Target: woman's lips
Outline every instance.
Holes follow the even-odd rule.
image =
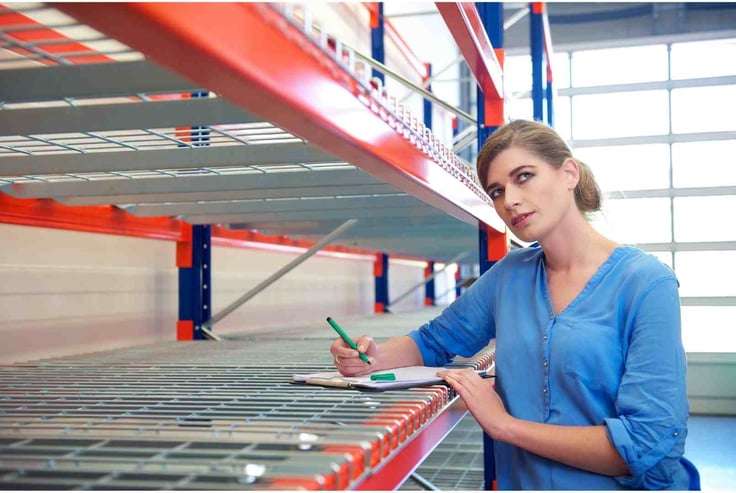
[[[527,224],[529,219],[533,213],[522,213],[524,214],[519,214],[513,217],[512,220],[512,225],[515,226],[519,227],[523,226]]]

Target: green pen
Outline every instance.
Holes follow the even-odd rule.
[[[327,317],[327,321],[330,325],[347,344],[353,349],[357,350],[357,345],[347,334],[331,317]],[[363,353],[358,353],[361,360],[370,365],[371,363],[367,356]]]

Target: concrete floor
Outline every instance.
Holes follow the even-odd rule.
[[[689,432],[686,444],[686,456],[698,467],[701,477],[701,486],[703,491],[736,491],[736,417],[708,416],[691,416],[688,424]],[[453,490],[478,491],[483,489],[483,454],[480,428],[472,417],[468,415],[433,452],[415,472],[441,490]],[[425,490],[417,481],[410,479],[398,489],[403,490]]]

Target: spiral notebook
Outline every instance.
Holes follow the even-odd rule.
[[[308,374],[294,374],[291,382],[322,386],[375,391],[408,388],[440,384],[445,381],[435,374],[439,371],[450,369],[446,367],[410,366],[377,372],[373,373],[383,375],[389,373],[395,375],[395,380],[371,380],[371,374],[353,377],[344,376],[337,372],[327,372]],[[476,370],[481,375],[487,377],[486,370]],[[453,370],[459,367],[454,365]]]

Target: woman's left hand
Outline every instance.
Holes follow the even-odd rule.
[[[441,377],[455,390],[465,403],[469,411],[475,418],[483,429],[493,438],[497,438],[506,425],[513,419],[505,409],[503,402],[496,392],[494,379],[484,379],[472,369],[459,369],[457,370],[443,370],[436,374]]]

